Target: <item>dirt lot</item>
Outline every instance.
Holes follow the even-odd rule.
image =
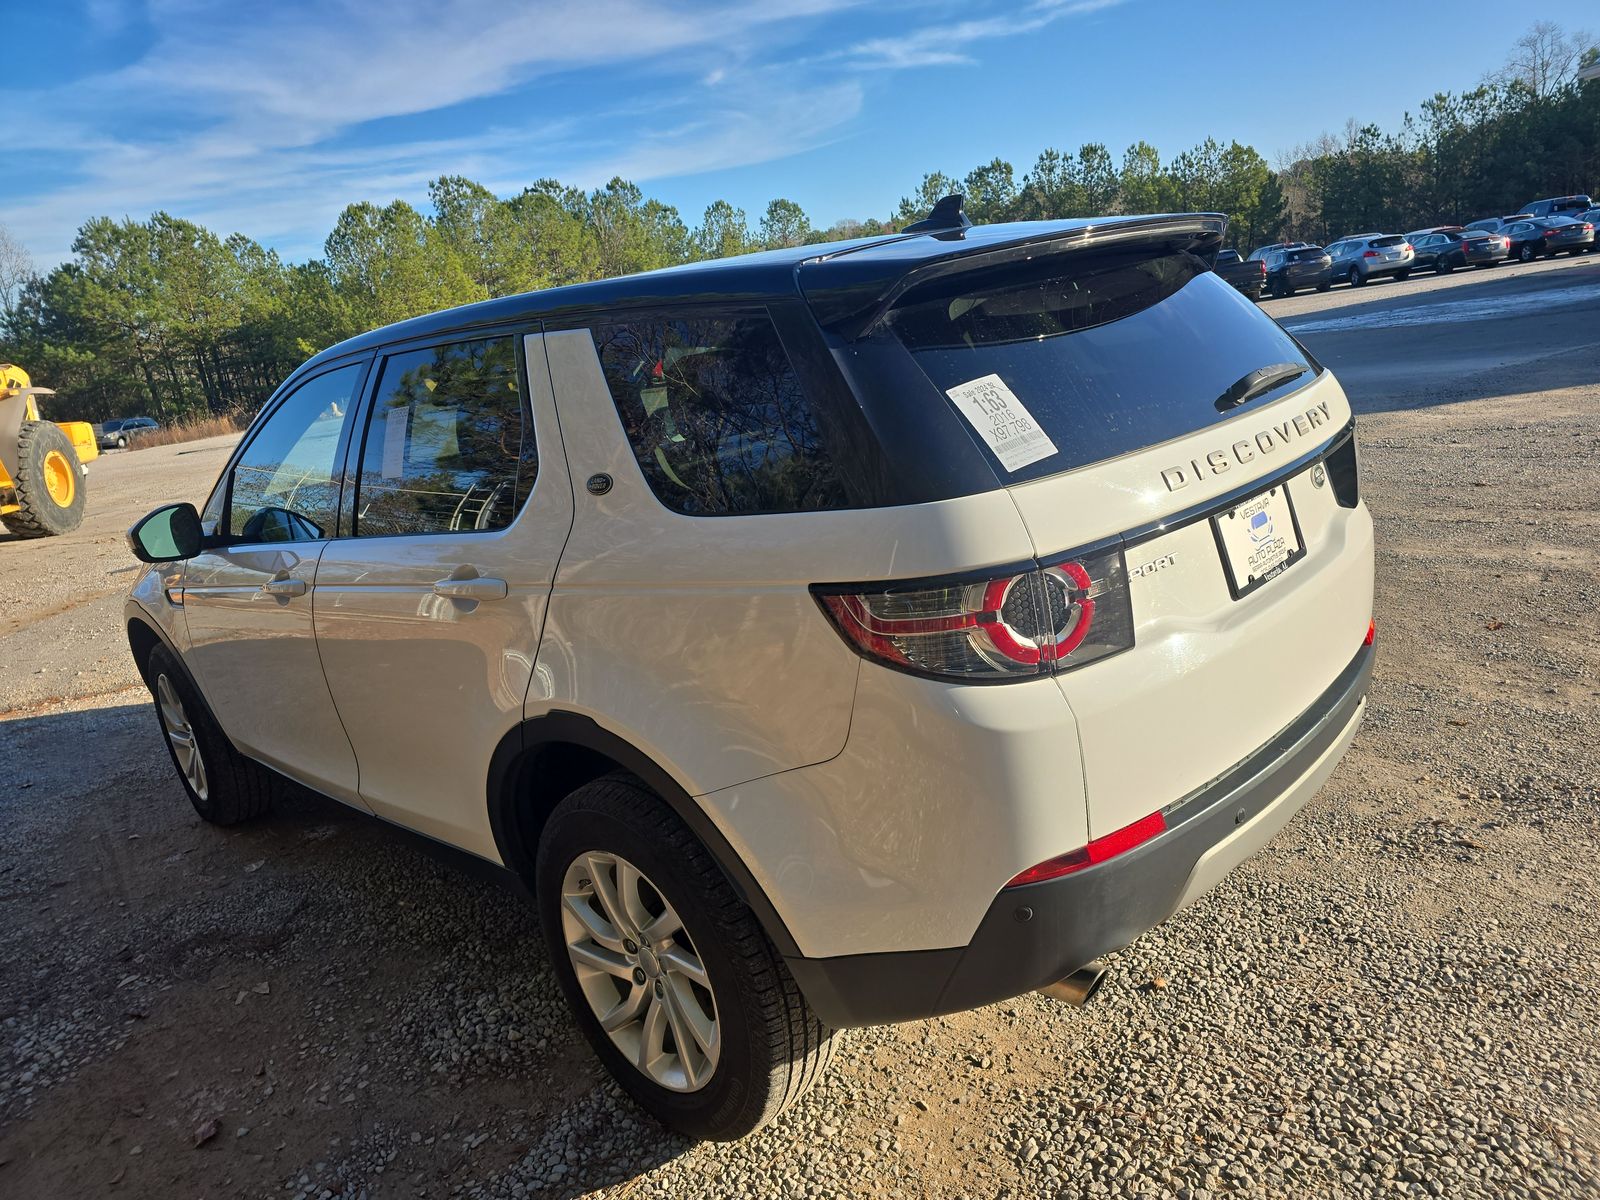
[[[1363,485],[1379,531],[1378,664],[1368,724],[1328,787],[1271,847],[1204,901],[1114,958],[1112,979],[1091,1007],[1074,1011],[1032,996],[945,1020],[848,1034],[832,1075],[794,1114],[738,1146],[695,1146],[660,1131],[605,1082],[564,1012],[530,913],[517,897],[433,858],[405,836],[307,796],[258,825],[223,832],[200,824],[184,800],[120,638],[120,597],[132,572],[120,531],[160,499],[204,496],[227,442],[139,450],[95,463],[87,525],[56,543],[0,541],[0,907],[0,1196],[439,1196],[1318,1196],[1571,1197],[1600,1194],[1600,953],[1594,922],[1600,849],[1600,518],[1597,513],[1600,267],[1588,259],[1271,302],[1267,310],[1290,324],[1341,374],[1363,414]]]

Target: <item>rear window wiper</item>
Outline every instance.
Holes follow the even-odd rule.
[[[1310,368],[1302,363],[1282,362],[1261,367],[1248,373],[1228,388],[1214,403],[1220,413],[1235,408],[1272,389],[1307,372]]]

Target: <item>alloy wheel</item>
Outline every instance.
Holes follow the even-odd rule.
[[[209,797],[205,764],[196,739],[194,730],[176,690],[166,674],[157,677],[156,686],[158,710],[181,773],[196,796],[203,802]]]
[[[597,850],[585,852],[571,862],[564,875],[561,900],[563,939],[581,991],[603,1030],[634,1066],[659,1086],[678,1092],[696,1092],[711,1080],[720,1058],[721,1038],[715,998],[705,966],[680,917],[657,886],[641,870],[617,854]]]

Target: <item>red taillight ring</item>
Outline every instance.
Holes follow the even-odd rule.
[[[1079,609],[1080,616],[1078,621],[1063,639],[1055,645],[1055,657],[1059,659],[1073,652],[1082,643],[1090,629],[1094,613],[1095,603],[1088,593],[1091,586],[1091,579],[1085,567],[1076,562],[1066,562],[1056,568],[1071,579],[1081,594],[1075,601]]]
[[[983,598],[984,611],[976,615],[976,620],[984,629],[991,643],[1005,656],[1023,665],[1034,665],[1050,660],[1045,643],[1036,644],[1020,639],[1002,617],[1003,606],[1012,588],[1020,580],[1031,576],[1019,576],[991,581],[985,588]]]
[[[1012,587],[1020,580],[1032,576],[1022,576],[992,581],[985,588],[983,599],[984,611],[976,615],[976,622],[981,625],[997,650],[1018,663],[1029,665],[1058,661],[1070,654],[1082,644],[1091,627],[1095,604],[1088,594],[1092,581],[1087,569],[1077,562],[1066,562],[1051,568],[1066,577],[1072,585],[1070,603],[1077,611],[1077,620],[1059,640],[1032,642],[1019,638],[1001,614]]]

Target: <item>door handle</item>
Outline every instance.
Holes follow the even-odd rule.
[[[508,584],[503,579],[476,576],[464,578],[450,577],[436,581],[431,588],[436,595],[458,600],[479,601],[502,599],[508,595]]]
[[[296,597],[305,595],[308,590],[308,586],[305,580],[293,578],[271,578],[263,584],[261,590],[270,595],[286,597]]]

